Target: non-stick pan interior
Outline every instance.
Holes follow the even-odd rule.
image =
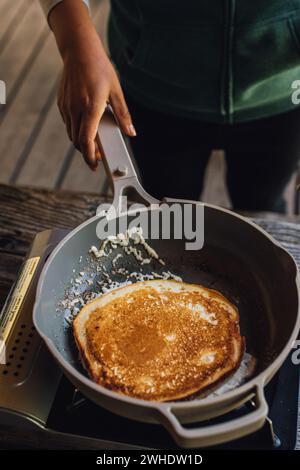
[[[197,283],[218,290],[235,304],[240,311],[241,330],[246,340],[246,350],[257,359],[257,373],[266,368],[282,350],[289,338],[295,325],[298,309],[297,290],[295,282],[296,271],[294,263],[287,253],[279,247],[261,231],[237,217],[213,207],[205,206],[205,230],[204,245],[202,249],[189,251],[185,249],[185,240],[147,240],[151,245],[166,262],[166,266],[162,268],[157,265],[157,269],[169,270],[187,282]],[[36,320],[41,329],[53,342],[63,358],[74,366],[77,370],[82,371],[73,339],[71,327],[66,327],[64,312],[59,306],[71,281],[83,270],[92,268],[103,260],[95,261],[88,252],[92,245],[99,246],[99,240],[96,235],[97,220],[93,219],[65,242],[49,264],[44,277],[38,306]],[[83,285],[81,289],[90,289],[96,287]],[[136,269],[129,264],[128,269]]]

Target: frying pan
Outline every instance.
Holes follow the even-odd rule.
[[[188,401],[160,403],[146,401],[121,395],[92,382],[82,368],[69,330],[65,328],[63,312],[57,311],[58,300],[64,297],[66,283],[81,269],[79,259],[86,256],[91,246],[101,244],[96,234],[96,227],[103,214],[92,217],[67,235],[51,254],[40,276],[33,315],[35,327],[55,359],[71,382],[89,399],[117,414],[145,422],[159,423],[165,426],[179,445],[185,447],[201,447],[226,442],[246,435],[258,429],[264,424],[268,409],[264,394],[264,387],[272,378],[287,357],[297,336],[300,324],[299,305],[299,280],[295,263],[290,255],[266,232],[246,218],[227,210],[208,204],[204,204],[204,246],[200,250],[186,251],[184,240],[172,239],[168,240],[160,239],[149,242],[170,265],[173,272],[182,276],[184,281],[198,283],[218,290],[239,307],[242,333],[246,339],[247,349],[257,360],[257,366],[253,377],[245,383],[221,396],[209,396]],[[159,201],[151,196],[141,187],[113,113],[107,109],[100,123],[98,135],[106,171],[112,182],[114,190],[113,206],[117,207],[120,203],[120,196],[130,189],[136,193],[137,199],[147,205],[146,211],[159,211]],[[239,407],[251,399],[256,405],[255,409],[243,416],[216,424],[207,425],[204,421]],[[198,423],[196,427],[186,427],[185,423]],[[170,204],[176,200],[165,198],[165,203]],[[175,201],[182,205],[187,201]],[[192,202],[194,207],[200,202]]]

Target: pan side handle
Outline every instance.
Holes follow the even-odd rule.
[[[99,125],[98,133],[96,139],[100,149],[106,173],[112,186],[114,196],[112,205],[116,210],[121,212],[122,208],[122,195],[126,195],[126,190],[133,189],[137,196],[137,200],[147,206],[154,204],[159,204],[160,201],[148,194],[142,187],[139,181],[121,132],[110,105],[108,105]]]
[[[188,448],[199,447],[204,447],[224,443],[247,435],[257,430],[263,426],[268,413],[268,406],[264,394],[263,385],[257,385],[255,398],[256,408],[255,410],[246,415],[223,423],[190,429],[183,426],[178,419],[172,410],[172,406],[160,410],[162,423],[168,430],[179,446]]]

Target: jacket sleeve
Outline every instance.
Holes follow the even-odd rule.
[[[39,0],[42,7],[47,18],[51,10],[59,3],[64,0]],[[87,6],[89,9],[89,0],[82,0]]]

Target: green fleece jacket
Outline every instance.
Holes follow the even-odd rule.
[[[208,121],[229,123],[253,120],[281,113],[296,108],[292,101],[293,82],[300,79],[300,0],[111,0],[111,11],[109,23],[109,44],[111,56],[119,72],[123,86],[136,100],[151,108],[176,115]],[[42,2],[56,3],[60,0],[42,0]]]

